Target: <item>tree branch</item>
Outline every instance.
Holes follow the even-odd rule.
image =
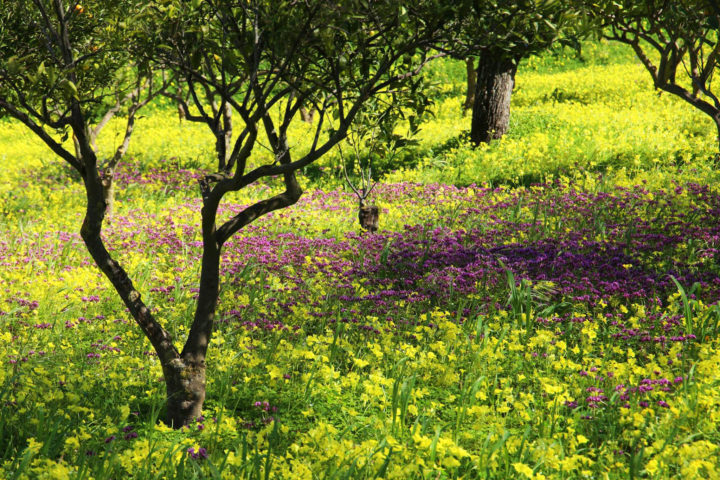
[[[54,140],[41,126],[36,123],[26,114],[17,109],[15,106],[7,102],[4,98],[0,98],[0,108],[4,109],[13,117],[20,121],[36,134],[39,138],[59,156],[71,165],[79,173],[84,177],[85,170],[81,163],[59,143]]]

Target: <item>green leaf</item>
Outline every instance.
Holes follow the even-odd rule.
[[[10,75],[18,75],[21,71],[21,65],[17,56],[13,56],[8,59],[7,64],[7,69]]]
[[[78,91],[77,87],[74,82],[67,79],[64,79],[60,84],[61,88],[62,88],[66,95],[75,99],[79,100]]]

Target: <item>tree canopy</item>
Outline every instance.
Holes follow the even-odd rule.
[[[219,265],[222,246],[237,231],[268,212],[293,205],[303,194],[295,172],[320,158],[347,136],[354,121],[381,107],[390,112],[413,103],[407,99],[418,95],[414,78],[429,59],[451,19],[452,8],[421,0],[400,4],[389,0],[342,2],[319,0],[300,2],[287,0],[259,1],[209,0],[149,2],[141,5],[130,2],[92,1],[82,6],[55,0],[49,3],[38,0],[31,3],[13,2],[0,28],[0,48],[5,58],[0,66],[0,110],[24,123],[82,176],[88,203],[80,235],[95,263],[103,271],[154,348],[162,364],[168,397],[168,423],[178,427],[199,416],[205,396],[205,358],[212,332],[220,290]],[[126,80],[126,71],[148,72],[156,66],[186,84],[205,122],[216,126],[228,108],[242,121],[238,133],[232,141],[232,152],[218,163],[218,170],[205,175],[200,184],[203,249],[199,293],[194,318],[184,347],[178,351],[171,335],[153,315],[123,268],[111,257],[101,233],[106,213],[105,186],[88,130],[104,101],[138,86]],[[281,178],[284,191],[247,207],[229,219],[217,224],[217,211],[225,195],[263,179]],[[312,105],[319,114],[310,151],[294,152],[288,138],[288,128],[303,105]],[[268,142],[275,158],[270,164],[256,161],[252,155],[260,137]],[[220,98],[221,106],[211,111],[203,110],[198,90],[203,89]],[[62,143],[71,132],[78,146],[76,155],[67,150]],[[10,56],[16,44],[22,46]]]
[[[508,129],[511,92],[514,86],[514,79],[518,64],[523,58],[546,50],[557,41],[578,45],[577,37],[584,31],[584,23],[576,5],[554,0],[526,0],[518,2],[505,2],[494,0],[485,2],[462,2],[456,6],[451,42],[441,44],[438,48],[457,58],[468,59],[468,91],[466,99],[466,108],[472,108],[472,117],[470,137],[475,144],[502,137]]]
[[[604,37],[629,45],[652,77],[655,88],[677,96],[712,118],[720,133],[720,100],[712,84],[720,53],[720,43],[717,38],[720,25],[720,10],[716,2],[711,0],[684,0],[680,1],[654,0],[634,1],[622,0],[616,1],[593,2],[587,6],[591,17],[597,21]]]

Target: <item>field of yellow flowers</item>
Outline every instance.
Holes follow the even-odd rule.
[[[720,478],[720,194],[712,124],[679,101],[654,92],[643,69],[626,51],[588,43],[581,62],[570,51],[529,60],[519,70],[510,135],[491,145],[472,150],[464,139],[470,120],[461,114],[464,66],[449,61],[432,66],[436,113],[409,149],[379,163],[384,176],[372,196],[381,211],[379,232],[362,234],[357,227],[357,200],[337,176],[339,156],[336,151],[304,173],[305,194],[295,207],[265,216],[228,242],[223,256],[220,313],[208,357],[208,393],[203,416],[187,429],[171,430],[161,422],[165,391],[160,365],[151,348],[85,250],[79,235],[84,197],[72,174],[17,124],[0,123],[0,479],[329,478],[439,479]],[[174,338],[183,339],[193,314],[200,259],[198,171],[212,162],[212,139],[201,127],[181,122],[160,104],[140,118],[127,161],[119,168],[116,213],[104,233],[108,244]],[[223,208],[226,217],[273,190],[263,183],[234,196]],[[108,153],[120,138],[111,134],[99,146]]]

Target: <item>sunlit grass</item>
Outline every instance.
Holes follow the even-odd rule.
[[[85,250],[78,234],[85,202],[81,187],[46,149],[14,123],[0,126],[0,152],[4,175],[0,187],[0,478],[145,478],[712,478],[719,469],[720,415],[720,266],[720,192],[710,156],[717,150],[709,124],[687,106],[652,91],[643,72],[625,52],[588,45],[584,63],[570,53],[529,60],[519,74],[510,135],[491,146],[473,149],[460,139],[470,119],[460,115],[463,64],[440,63],[432,73],[440,85],[435,119],[425,125],[413,150],[397,158],[419,166],[390,162],[372,199],[381,207],[379,234],[359,234],[356,198],[333,176],[316,190],[317,169],[302,177],[307,192],[295,206],[258,220],[229,241],[224,251],[219,316],[208,358],[208,394],[203,418],[179,432],[163,426],[165,387],[157,357]],[[113,254],[127,270],[150,307],[180,345],[188,331],[198,286],[200,197],[193,169],[212,169],[212,136],[159,106],[140,119],[128,158],[119,170],[117,213],[103,233]],[[268,195],[273,183],[241,191],[222,206],[222,218]],[[117,118],[100,144],[101,156],[111,153],[123,120]],[[296,149],[308,148],[307,124],[292,127]],[[338,171],[334,152],[321,162],[325,174]],[[261,151],[253,161],[268,161]]]

